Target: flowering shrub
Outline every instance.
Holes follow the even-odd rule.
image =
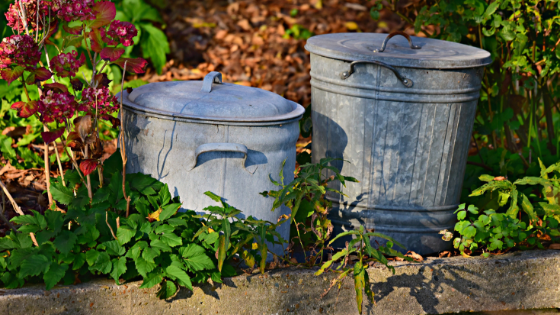
[[[16,0],[5,14],[7,20],[15,35],[4,38],[0,44],[0,76],[9,84],[17,80],[21,81],[26,97],[10,106],[23,118],[34,116],[43,124],[43,139],[47,146],[56,141],[61,142],[66,153],[78,171],[91,196],[90,174],[101,165],[100,159],[103,153],[103,148],[99,143],[99,125],[103,120],[114,127],[120,126],[119,120],[111,115],[117,111],[119,104],[108,88],[110,82],[103,71],[112,63],[135,73],[142,73],[147,63],[144,59],[121,58],[125,48],[133,44],[133,39],[138,33],[134,25],[116,20],[116,7],[111,1],[79,0],[54,0],[50,1]],[[91,65],[91,77],[77,78],[84,73],[80,68],[86,64]],[[49,150],[44,150],[46,177],[49,173],[48,154]],[[49,184],[47,190],[51,207],[56,208],[51,195]],[[39,93],[28,92],[30,85],[35,85]],[[58,33],[56,41],[50,39]],[[55,49],[45,49],[48,44]],[[59,150],[54,150],[58,160]]]
[[[118,45],[120,41],[123,46],[127,47],[132,45],[133,43],[132,39],[137,35],[137,31],[134,25],[128,22],[122,22],[117,20],[112,22],[107,31],[104,29],[101,30],[101,34],[103,41],[110,45]]]
[[[34,31],[43,29],[41,24],[37,25],[37,0],[23,0],[10,5],[8,11],[5,15],[7,21],[7,25],[12,28],[15,32],[19,33],[24,32],[26,28],[18,12],[22,12],[21,11],[20,5],[24,7],[26,13],[27,19],[27,26],[29,29]],[[40,15],[48,15],[48,6],[44,2],[40,2]]]
[[[75,50],[69,53],[63,53],[57,56],[53,57],[51,63],[52,67],[55,72],[57,76],[64,77],[74,77],[79,68],[84,64],[85,60],[85,55],[82,54],[79,59],[76,58],[78,54]]]
[[[104,117],[115,112],[119,109],[119,105],[118,101],[115,97],[111,95],[109,90],[107,87],[97,88],[91,88],[89,87],[84,89],[82,93],[82,98],[84,102],[80,105],[79,110],[94,115],[97,113],[98,116]]]
[[[79,20],[81,21],[90,20],[95,20],[96,16],[94,10],[94,0],[54,0],[52,9],[56,13],[59,18],[67,22]]]

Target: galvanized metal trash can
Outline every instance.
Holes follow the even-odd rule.
[[[306,48],[311,54],[312,115],[313,127],[312,158],[314,163],[325,157],[341,158],[348,161],[333,163],[346,175],[358,178],[360,183],[348,183],[346,188],[338,186],[348,197],[330,194],[327,198],[334,202],[331,214],[335,234],[364,225],[368,229],[389,235],[404,244],[408,249],[424,255],[448,249],[452,243],[443,241],[438,233],[442,229],[453,230],[456,218],[453,213],[459,201],[484,66],[491,62],[490,54],[483,50],[461,44],[431,39],[412,37],[400,32],[390,34],[356,33],[329,34],[312,37],[307,41]],[[336,245],[344,246],[343,239]]]
[[[180,196],[184,208],[200,212],[214,202],[202,193],[209,191],[224,197],[229,204],[243,211],[241,215],[245,217],[251,216],[276,223],[280,215],[290,213],[287,207],[271,212],[273,201],[258,194],[266,190],[277,189],[270,181],[269,174],[276,180],[285,159],[284,174],[293,174],[295,168],[296,144],[299,134],[298,121],[304,113],[304,107],[265,90],[221,82],[223,77],[217,72],[211,72],[202,81],[181,81],[154,83],[135,88],[129,95],[125,90],[123,106],[125,125],[125,145],[128,156],[127,172],[142,172],[168,184],[173,196]],[[289,224],[283,224],[278,231],[284,239],[289,240]],[[282,254],[282,247],[275,247],[274,252]],[[291,179],[287,176],[286,185]]]

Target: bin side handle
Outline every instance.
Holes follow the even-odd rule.
[[[406,87],[409,88],[413,86],[413,81],[410,79],[406,78],[399,73],[394,67],[385,63],[378,61],[373,60],[371,61],[355,61],[351,63],[350,64],[350,69],[341,73],[340,76],[342,80],[346,80],[348,78],[354,73],[354,69],[357,64],[375,64],[386,68],[392,71],[400,82]]]
[[[407,33],[400,31],[393,31],[388,35],[382,43],[382,45],[380,49],[376,49],[372,51],[375,53],[379,53],[384,51],[389,40],[393,37],[397,35],[401,35],[407,39],[409,43],[410,49],[421,49],[421,47],[413,44],[412,41],[411,37]]]
[[[234,143],[210,143],[206,144],[203,144],[197,147],[195,151],[195,155],[193,160],[190,164],[192,165],[188,167],[189,172],[196,167],[198,158],[200,154],[210,152],[234,152],[243,153],[244,157],[241,162],[241,167],[249,173],[251,174],[255,173],[246,169],[245,164],[247,158],[248,150],[246,146],[242,144]]]
[[[216,71],[211,71],[213,72],[208,73],[204,78],[201,90],[201,92],[211,93],[213,83],[222,84],[222,75],[221,73]]]

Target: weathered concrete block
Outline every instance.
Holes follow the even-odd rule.
[[[346,278],[339,290],[335,287],[323,299],[319,298],[336,276],[333,272],[314,277],[314,271],[300,268],[290,268],[270,271],[265,274],[242,275],[224,280],[224,284],[196,286],[194,292],[182,288],[176,296],[168,300],[160,300],[154,295],[158,288],[139,289],[140,281],[118,286],[111,280],[102,279],[73,286],[59,286],[47,292],[43,286],[35,285],[13,290],[2,290],[0,298],[0,314],[32,315],[37,314],[133,314],[137,315],[202,314],[357,314],[352,278]],[[527,251],[491,257],[431,259],[419,264],[400,262],[391,263],[397,269],[394,276],[385,266],[374,266],[368,270],[371,278],[377,306],[364,301],[364,313],[379,315],[445,314],[450,313],[555,308],[560,307],[560,251]],[[553,310],[535,311],[522,314],[553,314]]]

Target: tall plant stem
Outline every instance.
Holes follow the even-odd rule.
[[[296,200],[294,206],[292,209],[292,215],[291,220],[295,223],[296,229],[298,235],[298,239],[299,241],[304,255],[305,261],[307,261],[307,257],[306,255],[305,248],[302,241],[298,223],[295,218],[295,216],[301,204],[304,194],[305,193],[301,192],[297,194]]]
[[[120,135],[120,151],[122,159],[123,164],[122,177],[122,184],[123,196],[127,202],[126,209],[126,218],[130,217],[129,216],[130,200],[126,193],[126,168],[127,158],[125,145],[124,138],[124,116],[125,114],[123,110],[124,81],[125,76],[126,72],[127,61],[124,62],[123,69],[123,73],[121,83],[121,87],[120,112],[119,110],[120,116],[120,122],[121,126]]]
[[[86,175],[87,187],[88,192],[88,196],[91,202],[93,196],[92,191],[91,184],[90,175]],[[85,147],[85,152],[84,156],[86,160],[87,159],[89,158],[89,145],[86,144]]]
[[[53,198],[50,189],[50,166],[49,155],[48,150],[49,152],[49,147],[47,143],[45,141],[44,146],[44,154],[45,178],[46,182],[47,192],[49,203],[49,208],[53,203]],[[44,132],[48,131],[47,125],[43,125],[43,128]]]
[[[64,178],[64,173],[60,158],[60,157],[56,143],[57,142],[53,142],[53,146],[55,153],[57,161],[58,166],[59,168],[60,174],[64,188],[66,185]]]
[[[21,209],[17,204],[9,192],[7,188],[4,183],[0,180],[0,185],[4,193],[8,198],[11,203],[14,210],[19,216],[24,215],[23,211]],[[34,233],[33,234],[31,231],[30,236],[35,246],[38,246]]]
[[[0,217],[4,223],[14,231],[14,233],[18,233],[17,229],[16,229],[10,221],[6,218],[5,213],[5,206],[6,202],[5,198],[6,196],[3,190],[0,192],[2,196],[2,206],[1,210]]]

